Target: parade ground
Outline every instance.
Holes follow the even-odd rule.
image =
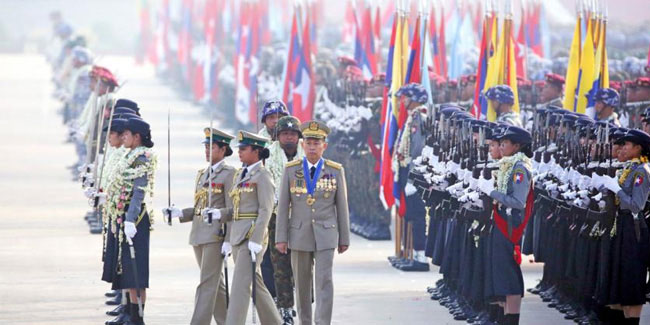
[[[0,324],[101,324],[110,318],[103,313],[111,307],[104,305],[103,293],[109,290],[109,285],[100,281],[102,240],[100,235],[90,235],[83,217],[90,209],[77,181],[73,181],[68,167],[76,160],[73,145],[65,142],[67,136],[57,111],[61,106],[51,95],[53,90],[50,68],[43,57],[38,55],[0,55],[0,62],[0,136],[3,140],[0,145],[0,209]],[[159,210],[167,205],[167,112],[171,109],[171,202],[180,207],[188,207],[192,204],[194,181],[197,170],[204,167],[203,128],[209,125],[209,118],[202,108],[184,99],[155,77],[154,70],[149,66],[137,66],[132,57],[102,57],[100,63],[114,68],[125,80],[126,86],[115,96],[136,99],[140,105],[142,114],[152,125],[154,144],[159,160],[155,186],[154,209],[157,213],[151,238],[150,283],[146,308],[148,324],[188,324],[191,316],[199,270],[188,242],[190,225],[174,223],[171,227],[164,223]],[[430,272],[404,273],[390,267],[386,257],[394,253],[394,241],[369,241],[353,235],[349,252],[335,257],[334,268],[335,294],[333,324],[458,324],[443,306],[430,300],[425,290],[441,277],[434,266]],[[556,310],[547,308],[539,297],[527,294],[522,302],[521,324],[554,324],[569,323]],[[526,287],[534,286],[541,275],[542,266],[525,262],[523,266]],[[214,127],[237,131],[215,119]],[[228,159],[230,164],[237,166],[235,154]],[[649,315],[646,308],[643,318]]]

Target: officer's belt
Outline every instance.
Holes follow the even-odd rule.
[[[247,213],[249,214],[243,213],[237,214],[239,215],[234,216],[234,220],[249,219],[256,219],[258,215],[259,214]]]

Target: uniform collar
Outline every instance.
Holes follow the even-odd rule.
[[[243,168],[247,170],[247,174],[248,173],[250,172],[262,163],[262,160],[259,161],[251,165],[245,167]]]
[[[222,158],[222,160],[212,165],[211,168],[213,173],[217,171],[221,165],[223,165],[224,160]]]
[[[308,165],[308,169],[312,170],[310,169],[313,167],[317,167],[318,164],[322,161],[323,161],[323,160],[322,156],[316,163],[317,164],[311,164],[307,158],[305,158],[307,161]]]

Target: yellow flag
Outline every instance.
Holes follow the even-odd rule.
[[[600,45],[599,53],[601,53],[600,81],[600,88],[609,88],[610,85],[609,82],[608,61],[606,41],[606,20],[603,20],[601,24],[600,41],[599,47]]]
[[[505,42],[502,34],[498,39],[498,45],[495,41],[493,43],[495,47],[493,55],[489,58],[485,84],[484,89],[486,91],[492,87],[503,83],[503,71],[505,47]],[[496,121],[496,113],[493,106],[490,101],[488,101],[487,118],[490,121]],[[496,40],[497,38],[498,20],[495,19],[492,29],[492,39]]]
[[[580,64],[581,34],[581,17],[578,16],[574,30],[573,39],[571,45],[569,59],[565,79],[565,96],[563,104],[564,108],[569,110],[573,110],[575,106],[575,95],[577,87]]]
[[[505,19],[504,37],[508,43],[507,63],[506,74],[504,77],[504,83],[509,85],[513,91],[514,99],[514,103],[512,107],[512,111],[518,114],[520,110],[519,103],[517,81],[517,73],[515,55],[515,43],[512,34],[512,19]]]
[[[594,75],[595,69],[594,45],[593,38],[591,19],[588,23],[587,28],[585,42],[582,49],[582,55],[580,63],[579,84],[579,88],[575,112],[584,114],[587,106],[587,99],[586,94],[592,89],[594,80],[596,76]]]
[[[399,89],[402,85],[404,79],[402,71],[403,71],[402,57],[403,55],[401,52],[403,47],[401,43],[403,39],[402,35],[404,18],[398,16],[397,20],[395,43],[393,51],[393,58],[391,87],[392,98],[391,98],[393,114],[397,117],[399,113],[399,102],[397,96],[394,95]]]

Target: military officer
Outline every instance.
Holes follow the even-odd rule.
[[[277,141],[274,141],[269,148],[270,154],[269,159],[265,162],[265,166],[271,173],[275,185],[279,187],[287,163],[294,160],[302,160],[304,156],[304,150],[301,145],[302,134],[300,128],[300,122],[296,117],[290,116],[284,116],[279,119],[275,129],[278,134]],[[285,324],[293,324],[294,290],[290,251],[282,255],[275,247],[276,219],[276,213],[274,212],[269,223],[269,242],[270,260],[273,267],[273,275],[276,294],[276,303]],[[279,192],[276,190],[275,197],[277,203]]]
[[[273,100],[265,103],[263,109],[261,121],[265,126],[259,131],[258,135],[275,141],[277,136],[277,132],[275,129],[278,121],[281,117],[289,115],[286,105],[282,101],[278,100]]]
[[[511,87],[507,85],[499,85],[489,88],[485,93],[485,97],[492,102],[492,104],[497,115],[497,122],[522,127],[522,123],[518,114],[512,111],[512,107],[514,103],[514,94]]]
[[[324,123],[317,121],[307,121],[300,126],[304,140],[305,158],[287,163],[279,191],[276,232],[276,249],[285,254],[291,249],[292,267],[296,288],[298,316],[302,325],[312,324],[312,301],[311,284],[314,277],[312,265],[315,266],[315,295],[316,301],[315,324],[330,324],[332,315],[333,293],[332,267],[335,249],[340,254],[345,252],[350,245],[349,214],[344,170],[341,165],[330,160],[323,159],[322,155],[327,146],[326,139],[330,130]]]
[[[224,208],[209,210],[214,219],[227,221],[231,224],[226,239],[224,253],[231,250],[235,261],[235,265],[232,284],[232,292],[226,318],[226,324],[240,325],[245,323],[251,295],[251,285],[254,280],[255,292],[255,305],[262,324],[281,324],[282,322],[271,295],[265,285],[261,275],[260,266],[268,240],[267,228],[273,210],[275,190],[271,174],[263,165],[263,160],[269,157],[267,145],[270,140],[261,136],[244,131],[239,131],[237,139],[239,143],[239,157],[244,167],[238,170],[233,177],[233,186],[228,195],[228,205]],[[253,255],[255,259],[254,275],[252,269]]]
[[[194,202],[194,206],[182,210],[174,206],[163,209],[163,214],[180,219],[180,222],[192,222],[192,229],[190,233],[189,244],[193,246],[196,259],[200,269],[200,282],[196,289],[194,310],[190,324],[210,324],[213,317],[219,325],[226,323],[226,289],[221,275],[224,260],[227,256],[222,255],[222,245],[228,229],[226,223],[220,220],[210,220],[209,216],[210,210],[224,208],[231,202],[226,198],[232,186],[235,169],[225,163],[224,159],[233,153],[229,143],[234,137],[226,132],[213,128],[204,128],[205,159],[210,163],[210,167],[199,170],[196,179]]]
[[[618,119],[618,114],[614,111],[616,107],[618,107],[620,101],[620,97],[617,91],[611,88],[599,88],[593,95],[593,100],[595,101],[594,108],[595,113],[597,121],[607,122],[612,123],[618,127],[621,127],[621,124]]]
[[[496,179],[496,188],[493,179],[479,178],[478,185],[480,190],[491,197],[495,202],[496,207],[494,211],[494,229],[491,234],[489,274],[488,283],[488,296],[495,297],[500,301],[504,309],[504,324],[518,324],[521,302],[524,292],[523,274],[520,267],[521,261],[521,239],[530,215],[529,211],[533,204],[531,188],[532,180],[532,165],[531,158],[533,154],[531,149],[532,137],[528,131],[522,128],[514,126],[508,126],[503,133],[495,136],[500,145],[500,153],[503,157],[499,162],[500,166]]]

